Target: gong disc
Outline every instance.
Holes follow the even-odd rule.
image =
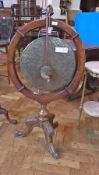
[[[31,87],[44,91],[56,91],[61,89],[65,89],[63,88],[69,85],[69,84],[72,80],[74,76],[76,68],[76,65],[75,54],[71,47],[65,40],[55,37],[49,37],[48,40],[48,47],[47,62],[47,66],[45,63],[45,37],[42,37],[32,41],[24,50],[22,53],[20,63],[20,68],[22,73],[24,77],[27,81],[29,83],[33,86]],[[42,76],[42,71],[46,76],[48,71],[50,71],[51,75],[49,79],[44,78],[44,76]]]

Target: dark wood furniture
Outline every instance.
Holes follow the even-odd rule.
[[[11,124],[17,124],[17,120],[13,119],[10,119],[9,114],[8,116],[8,111],[4,108],[0,106],[0,116],[2,113]],[[7,67],[8,59],[8,54],[6,53],[0,53],[0,65],[3,66],[1,65],[6,65]],[[7,75],[2,75],[5,76]]]
[[[12,16],[12,12],[11,8],[6,7],[4,8],[0,8],[0,15],[1,17],[6,16]]]
[[[41,10],[40,6],[38,6],[36,5],[36,1],[34,0],[18,0],[17,3],[18,4],[12,4],[11,8],[12,10],[12,16],[16,17],[16,19],[21,19],[21,17],[27,17],[36,18],[34,17],[38,18],[37,17],[39,18],[41,15]]]
[[[34,127],[38,127],[37,126],[42,128],[44,132],[48,150],[53,157],[53,158],[57,159],[59,156],[57,152],[54,147],[53,142],[54,128],[58,127],[57,126],[57,122],[53,122],[55,115],[50,113],[46,107],[48,103],[53,102],[51,101],[57,100],[64,97],[64,96],[67,97],[70,95],[72,95],[78,86],[80,81],[83,79],[84,74],[85,54],[84,50],[82,47],[81,40],[80,42],[79,36],[76,32],[65,23],[64,22],[52,19],[50,22],[50,26],[55,27],[58,29],[60,29],[66,32],[70,35],[76,46],[77,50],[77,59],[74,59],[77,61],[76,70],[74,76],[72,80],[68,86],[64,88],[54,92],[44,93],[39,93],[41,92],[36,93],[34,92],[21,82],[21,79],[19,78],[15,64],[15,57],[14,57],[17,46],[19,44],[22,37],[25,37],[25,34],[30,31],[36,28],[41,28],[46,26],[46,20],[39,20],[33,21],[22,27],[18,30],[17,31],[15,35],[10,44],[9,49],[9,53],[8,68],[10,77],[12,81],[18,90],[20,92],[27,97],[33,100],[35,100],[42,105],[40,111],[37,116],[32,117],[26,121],[26,130],[24,131],[19,131],[16,133],[18,137],[19,136],[25,136],[31,132]]]
[[[67,9],[66,11],[66,15],[67,19],[66,17],[66,23],[67,23],[72,26],[76,25],[74,23],[74,19],[77,13],[81,11],[80,10],[72,9],[73,10]]]
[[[17,124],[17,120],[13,119],[10,119],[9,114],[8,116],[8,111],[4,108],[0,106],[0,116],[2,113],[11,124]]]
[[[12,32],[13,34],[13,29],[14,21],[13,17],[3,16],[5,17],[0,17],[0,49],[1,47],[0,54],[0,66],[6,66],[7,68],[8,54],[8,48],[11,38]],[[9,79],[8,68],[7,70],[7,75],[2,74],[4,73],[0,74],[0,76],[8,77],[8,81],[9,83]],[[6,50],[3,50],[4,49]]]
[[[80,5],[80,9],[84,12],[95,11],[97,6],[98,6],[99,3],[98,0],[89,0],[91,1],[87,0],[81,0]]]
[[[0,17],[0,47],[2,47],[6,48],[6,52],[8,52],[8,46],[10,42],[11,36],[13,31],[14,21],[13,17],[7,16],[2,16],[4,17]]]
[[[91,45],[84,45],[84,46],[86,53],[86,61],[95,61],[95,60],[99,61],[99,46]]]
[[[14,34],[18,28],[31,21],[32,20],[39,19],[41,16],[41,10],[40,6],[37,6],[36,4],[36,0],[17,0],[17,4],[12,4],[11,8],[12,10],[12,15],[14,18]],[[37,38],[38,36],[38,30],[34,30],[32,33],[32,31],[26,34],[26,38],[25,36],[26,39],[23,38],[21,41],[19,46],[18,47],[19,55],[20,53],[20,49],[25,46],[27,45],[28,41],[29,39],[29,41],[33,38]]]
[[[95,60],[99,61],[99,46],[98,45],[90,44],[83,44],[83,48],[85,49],[86,57],[86,61],[95,61]],[[68,44],[69,42],[71,46],[74,51],[76,51],[76,48],[74,42],[71,41],[73,40],[68,40]]]
[[[36,6],[36,0],[23,0],[25,1],[21,0],[18,0],[17,2],[19,6],[19,12],[20,16],[32,16],[34,14],[34,10]]]
[[[7,62],[8,54],[7,56],[8,50],[8,48],[10,41],[13,30],[14,21],[13,17],[9,17],[5,16],[7,17],[0,17],[0,46],[1,48],[5,48],[7,50],[3,51],[1,49],[0,60],[0,64],[5,65],[6,64],[7,66]]]
[[[1,0],[0,3],[0,8],[3,8],[4,7],[3,0]]]
[[[11,17],[12,18],[11,15],[12,17],[12,13],[11,8],[5,7],[7,8],[0,8],[0,47],[5,47],[6,48],[6,52],[8,52],[8,47],[10,40],[11,35],[13,26],[14,24],[14,20],[12,19],[9,18]]]
[[[8,9],[3,8],[5,9],[0,9],[0,47],[4,47],[6,48],[6,52],[3,53],[2,51],[0,54],[0,66],[2,66],[6,65],[7,69],[7,73],[8,71],[8,66],[7,68],[8,60],[8,47],[10,40],[11,35],[13,28],[14,21],[12,17],[7,17],[11,15],[11,9],[6,8]],[[4,108],[0,106],[0,116],[2,113],[11,124],[17,124],[17,120],[13,119],[10,119],[9,114],[8,116],[8,111]],[[1,76],[3,76],[8,77],[8,81],[9,80],[9,76],[7,75],[0,75]]]
[[[6,69],[7,67],[8,55],[7,53],[0,53],[0,66],[6,66]],[[8,70],[8,68],[7,71],[7,75],[3,74],[0,74],[0,76],[7,77],[8,77],[8,81],[9,81]]]

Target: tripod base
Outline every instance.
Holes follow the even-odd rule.
[[[4,115],[8,121],[12,124],[17,124],[17,120],[13,119],[10,119],[8,113],[8,111],[0,106],[0,114],[4,114]]]
[[[53,142],[54,129],[58,126],[58,123],[56,122],[53,123],[53,122],[55,115],[53,114],[49,114],[47,110],[48,109],[44,109],[45,108],[41,109],[41,110],[38,116],[33,116],[30,120],[29,118],[26,122],[25,120],[26,127],[27,125],[26,130],[22,131],[16,131],[16,136],[23,137],[27,136],[32,130],[35,127],[39,127],[43,129],[45,137],[47,147],[49,152],[54,159],[58,159],[59,157],[59,156],[54,147]]]

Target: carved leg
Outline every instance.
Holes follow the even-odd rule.
[[[25,130],[22,130],[16,131],[16,136],[19,136],[24,137],[28,135],[32,130],[35,127],[39,127],[43,129],[45,136],[47,147],[49,152],[52,156],[54,159],[58,159],[59,157],[59,156],[54,147],[53,143],[54,127],[55,129],[58,125],[58,123],[57,122],[53,123],[53,122],[55,115],[53,114],[49,114],[48,110],[45,108],[47,107],[42,105],[41,108],[40,112],[38,113],[38,117],[32,117],[25,122]]]
[[[26,127],[26,129],[24,130],[16,130],[15,135],[15,136],[20,137],[26,137],[31,131],[32,133],[32,129],[34,128],[30,127]]]
[[[0,106],[0,114],[4,114],[7,120],[12,124],[17,124],[17,120],[13,119],[10,119],[8,113],[8,111]]]
[[[39,126],[39,121],[38,117],[34,117],[36,116],[32,117],[29,119],[25,121],[25,129],[21,130],[17,130],[15,134],[17,137],[26,137],[31,131],[32,133],[33,128],[37,126]]]
[[[55,119],[55,114],[50,113],[48,117],[49,122],[50,122],[54,129],[55,128],[58,126],[58,122],[54,122],[53,124],[54,117]]]
[[[59,156],[54,147],[53,142],[54,129],[53,128],[49,121],[43,121],[42,126],[42,127],[44,131],[46,142],[49,153],[51,154],[54,159],[58,159],[59,157]]]

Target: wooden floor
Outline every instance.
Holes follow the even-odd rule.
[[[32,133],[27,137],[23,138],[19,138],[15,137],[15,132],[19,127],[23,128],[24,122],[24,118],[36,114],[40,106],[36,102],[29,99],[25,97],[21,94],[17,92],[17,91],[12,84],[8,85],[7,78],[0,77],[0,103],[2,107],[6,108],[9,112],[10,117],[17,119],[19,123],[16,125],[12,125],[7,122],[1,114],[0,119],[0,163],[0,175],[99,175],[99,119],[93,119],[89,118],[83,113],[80,125],[80,130],[78,127],[78,119],[79,99],[71,101],[68,101],[65,99],[54,102],[49,105],[48,108],[51,112],[55,113],[56,117],[55,119],[60,123],[57,129],[56,129],[54,141],[60,156],[60,159],[54,161],[53,159],[46,150],[44,136],[42,130],[38,128],[34,129]],[[96,100],[99,96],[98,92],[93,95],[87,96],[84,100]]]

